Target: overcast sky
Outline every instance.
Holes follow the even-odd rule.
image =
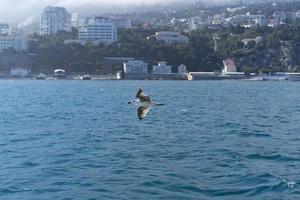
[[[89,8],[97,8],[95,7],[101,8],[109,6],[123,6],[131,4],[136,5],[154,4],[156,3],[177,1],[184,1],[182,0],[0,0],[0,21],[24,17],[28,17],[34,13],[39,12],[40,13],[43,8],[48,5],[57,6],[64,6],[69,10],[77,12],[80,11],[84,11]],[[186,0],[191,1],[193,0]]]
[[[34,15],[35,14],[40,14],[43,8],[48,5],[57,6],[61,6],[66,7],[69,11],[74,12],[83,12],[83,13],[96,12],[97,9],[102,10],[106,7],[117,6],[136,5],[134,6],[154,4],[158,3],[183,2],[200,1],[198,0],[0,0],[0,22],[9,21],[13,21],[17,19],[22,20]],[[219,2],[230,1],[239,1],[237,0],[204,0],[203,1],[210,2],[221,1]],[[92,13],[90,14],[96,14]]]

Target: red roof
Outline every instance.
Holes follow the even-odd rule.
[[[227,59],[223,61],[224,65],[230,66],[234,66],[235,67],[236,66],[233,60],[231,59]]]

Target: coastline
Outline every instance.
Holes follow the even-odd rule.
[[[41,81],[46,80],[78,80],[82,81],[93,80],[139,80],[162,81],[213,81],[232,80],[255,81],[300,81],[300,76],[295,77],[281,76],[272,76],[268,75],[258,76],[226,76],[222,75],[214,76],[194,76],[191,78],[183,74],[179,74],[173,73],[175,74],[148,74],[143,76],[135,75],[130,75],[120,76],[112,74],[108,75],[88,75],[91,79],[83,79],[81,75],[67,75],[63,78],[58,78],[53,75],[45,75],[45,78],[39,80],[37,74],[33,74],[28,76],[18,76],[4,75],[0,75],[0,80],[37,80]]]

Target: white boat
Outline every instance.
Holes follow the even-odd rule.
[[[300,81],[300,73],[286,73],[286,80],[295,81]]]
[[[82,78],[80,79],[85,80],[91,80],[93,78],[88,74],[86,74],[80,77]]]
[[[121,80],[123,76],[123,72],[122,71],[118,71],[116,74],[116,78],[117,80]]]
[[[42,73],[40,73],[36,78],[36,79],[41,80],[42,80],[46,79],[46,75]]]
[[[58,69],[54,70],[54,77],[58,79],[65,79],[66,77],[65,70],[61,69]]]

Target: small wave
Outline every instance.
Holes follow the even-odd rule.
[[[287,184],[289,188],[293,189],[296,184],[295,182],[288,182]]]
[[[286,186],[290,189],[293,189],[296,184],[296,183],[292,181],[288,181],[284,179],[278,184],[282,184],[281,183]]]
[[[32,162],[28,161],[26,163],[25,161],[22,165],[26,167],[32,167],[39,166],[39,164],[37,163]]]
[[[271,135],[266,133],[253,133],[248,132],[244,133],[239,134],[243,137],[271,137]]]
[[[260,124],[256,123],[252,125],[255,127],[264,128],[272,128],[275,126],[272,124]]]
[[[272,192],[281,192],[290,189],[294,189],[294,188],[296,184],[297,183],[285,180],[282,180],[276,184],[270,185],[271,184],[264,185],[260,184],[254,187],[250,188],[246,188],[239,190],[238,190],[235,192],[230,192],[230,190],[225,190],[223,191],[227,191],[228,196],[229,195],[244,194],[248,197],[253,196],[251,197],[256,196],[263,193]],[[216,194],[220,194],[218,191]],[[226,193],[220,193],[223,195]]]
[[[254,154],[252,154],[245,156],[249,159],[257,159],[266,160],[283,161],[299,161],[300,159],[286,156],[280,155],[279,154],[271,155]]]
[[[142,186],[151,187],[162,185],[165,185],[166,183],[162,181],[158,180],[154,181],[150,181],[152,182],[147,181],[143,183],[142,182]]]
[[[228,122],[226,123],[224,123],[217,126],[219,128],[237,128],[241,126],[242,125],[238,123]]]
[[[272,185],[271,190],[274,191],[284,191],[290,189],[294,189],[294,188],[296,184],[295,182],[285,180],[284,178],[283,180],[282,180],[276,184],[274,185]]]

